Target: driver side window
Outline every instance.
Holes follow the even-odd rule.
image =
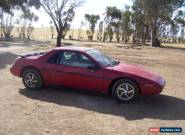
[[[84,55],[78,52],[68,51],[64,51],[62,55],[61,56],[59,64],[65,65],[68,66],[72,66],[86,68],[89,66],[93,66],[93,63],[88,59],[90,58],[88,58]]]

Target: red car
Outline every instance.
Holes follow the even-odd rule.
[[[21,77],[26,88],[31,89],[40,89],[44,86],[54,85],[58,85],[71,87],[78,88],[86,90],[97,91],[105,93],[111,93],[115,99],[121,102],[128,102],[136,100],[140,95],[142,96],[155,95],[160,93],[163,89],[165,85],[165,80],[160,76],[144,68],[137,65],[126,64],[125,62],[120,62],[102,53],[98,50],[92,48],[78,47],[59,47],[61,48],[56,48],[48,52],[28,54],[22,55],[17,58],[15,62],[10,69],[11,73],[16,76]]]

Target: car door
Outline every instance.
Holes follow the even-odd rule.
[[[62,55],[60,57],[59,64],[57,68],[57,75],[60,81],[59,83],[66,86],[80,88],[88,90],[101,90],[103,82],[102,71],[100,70],[95,70],[92,68],[90,67],[94,67],[97,65],[91,61],[86,55],[79,52],[71,51],[63,51]]]
[[[63,51],[58,51],[51,55],[45,64],[42,70],[42,71],[44,75],[45,81],[48,83],[46,84],[53,85],[63,85],[64,83],[64,78],[63,78],[65,71],[64,73],[64,68],[63,66],[59,64],[59,60],[63,53]]]

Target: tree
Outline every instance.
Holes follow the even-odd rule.
[[[107,7],[106,10],[106,15],[105,19],[106,29],[105,29],[106,31],[104,33],[104,37],[103,41],[105,42],[105,38],[107,37],[107,34],[109,38],[109,42],[112,42],[113,36],[115,31],[118,42],[120,40],[119,38],[120,30],[119,32],[120,25],[121,15],[121,11],[115,7]]]
[[[102,40],[103,28],[103,21],[100,21],[99,23],[99,27],[97,36],[97,40],[103,41]]]
[[[22,38],[26,38],[26,34],[28,39],[30,38],[30,34],[26,33],[30,31],[31,30],[27,30],[31,28],[29,27],[32,27],[32,22],[34,22],[38,21],[39,17],[38,19],[38,16],[33,13],[28,9],[24,12],[23,12],[21,16],[20,15],[20,19],[19,20],[18,18],[16,23],[20,26],[17,28],[18,34],[19,32],[19,37]],[[29,34],[29,38],[28,36]]]
[[[43,0],[41,4],[45,11],[50,17],[52,20],[54,24],[58,35],[57,36],[57,41],[56,46],[59,47],[61,46],[61,40],[64,35],[66,31],[67,30],[68,30],[70,26],[70,21],[71,23],[73,19],[75,14],[75,9],[83,4],[84,1],[80,0]]]
[[[172,38],[172,42],[177,42],[177,35],[179,30],[179,26],[175,23],[171,23],[171,32],[170,30]]]
[[[33,7],[33,6],[37,9],[41,8],[40,7],[40,0],[0,0],[0,6],[3,11],[7,13],[13,14],[12,11],[12,9],[17,8],[15,9],[19,9],[21,8],[23,10],[28,7]]]
[[[79,40],[83,39],[82,34],[82,29],[84,25],[84,22],[82,21],[78,30],[78,40]]]
[[[27,28],[27,39],[30,40],[30,37],[34,29],[34,28],[31,24],[30,22]]]
[[[109,40],[110,44],[111,43],[113,38],[113,34],[114,34],[111,24],[110,26],[110,23],[106,29],[106,32],[104,37],[106,38],[107,34],[109,38]],[[104,40],[105,42],[105,39]]]
[[[0,13],[1,25],[1,33],[0,36],[2,40],[3,34],[3,9],[1,9]]]
[[[185,34],[185,30],[184,26],[181,26],[180,39],[179,38],[180,42],[184,42]]]
[[[6,17],[3,23],[3,25],[2,29],[6,40],[8,40],[12,37],[10,36],[12,31],[14,27],[12,21],[12,16],[10,14],[6,14]]]
[[[147,38],[148,40],[150,36],[149,27],[147,20],[145,18],[144,14],[137,6],[133,5],[132,7],[131,22],[132,36],[133,40],[132,38],[133,43],[134,43],[142,41],[143,43],[144,45]]]
[[[131,35],[132,30],[131,29],[131,16],[132,14],[130,10],[129,11],[130,7],[128,6],[126,6],[125,9],[126,9],[122,14],[121,24],[122,36],[122,40],[126,43],[127,43]]]
[[[87,31],[88,39],[91,40],[93,39],[93,36],[94,34],[97,21],[101,18],[100,17],[99,15],[93,15],[95,14],[89,15],[90,14],[85,14],[85,18],[89,23],[89,31]]]
[[[29,9],[29,7],[35,7],[36,9],[40,8],[40,0],[1,0],[0,3],[0,7],[2,11],[1,14],[2,12],[1,19],[1,23],[4,33],[5,36],[9,38],[12,30],[10,29],[13,27],[13,23],[12,22],[7,24],[7,22],[6,20],[6,24],[3,24],[4,17],[6,17],[10,15],[12,19],[13,15],[14,17],[14,13],[13,11],[21,9],[25,15],[26,14],[29,14],[30,12],[28,13]],[[4,14],[9,14],[5,16],[4,15]],[[29,18],[30,20],[30,15]],[[8,29],[8,33],[7,31]]]
[[[150,32],[151,36],[151,46],[160,46],[160,42],[158,38],[159,29],[161,26],[162,25],[172,23],[175,21],[179,23],[180,22],[176,20],[180,20],[183,21],[183,18],[184,12],[182,12],[183,9],[181,8],[185,6],[185,1],[183,0],[134,0],[134,5],[142,11],[140,12],[143,12],[145,18],[149,25]]]
[[[119,44],[120,41],[120,37],[121,29],[120,31],[121,23],[122,22],[115,22],[111,25],[113,25],[115,34],[116,34],[116,39]]]

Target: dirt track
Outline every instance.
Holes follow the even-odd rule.
[[[97,134],[106,135],[119,135],[134,135],[149,134],[148,129],[151,127],[158,127],[162,126],[173,127],[175,126],[184,128],[184,135],[185,133],[185,51],[181,49],[149,48],[151,47],[136,47],[122,46],[117,44],[85,43],[75,42],[71,42],[72,43],[83,45],[100,49],[118,59],[128,61],[126,62],[141,64],[161,74],[168,81],[165,88],[161,95],[152,97],[141,98],[137,103],[131,104],[118,104],[109,97],[100,96],[72,91],[58,89],[58,90],[50,88],[39,91],[30,91],[24,88],[20,79],[13,76],[9,73],[9,68],[10,66],[17,56],[16,54],[34,51],[45,50],[49,48],[45,45],[39,45],[43,43],[32,46],[32,44],[26,45],[15,44],[13,48],[12,45],[7,47],[0,42],[0,117],[0,135],[8,134],[11,135],[43,135],[47,134],[56,135],[93,135]]]

